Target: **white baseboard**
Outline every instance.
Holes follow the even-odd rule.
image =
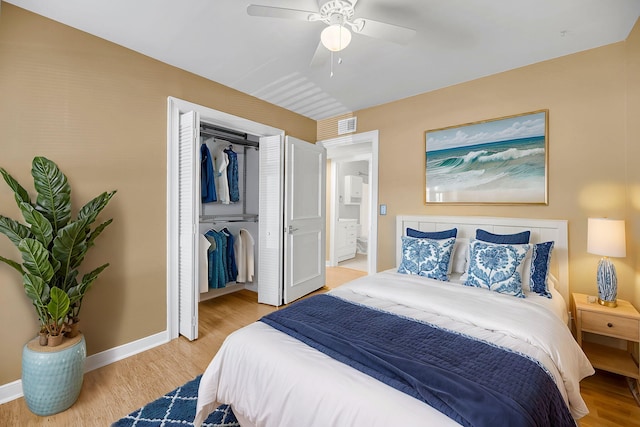
[[[112,348],[104,351],[87,357],[85,363],[85,372],[91,371],[150,349],[168,342],[169,338],[168,331],[164,331],[114,348]],[[20,379],[0,386],[0,404],[8,402],[23,396],[22,384]]]
[[[0,404],[8,402],[23,396],[22,384],[20,379],[10,383],[0,386]]]

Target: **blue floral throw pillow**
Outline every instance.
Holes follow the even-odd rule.
[[[436,240],[425,238],[417,238],[402,236],[402,260],[397,273],[417,275],[443,281],[449,281],[448,274],[452,251],[455,243],[455,238],[451,238],[442,240]]]
[[[470,256],[467,279],[464,285],[486,288],[496,292],[512,295],[521,298],[526,297],[522,291],[522,276],[525,258],[531,246],[527,244],[515,245],[489,243],[478,240],[473,240],[470,245]]]
[[[529,285],[532,292],[536,292],[540,295],[548,298],[552,298],[552,296],[548,289],[548,276],[551,254],[554,245],[554,241],[550,241],[533,245],[532,254],[530,276],[530,281]]]

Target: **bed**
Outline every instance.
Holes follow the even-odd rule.
[[[396,220],[397,237],[396,248],[397,268],[360,278],[324,294],[301,300],[229,335],[201,378],[197,404],[196,427],[221,403],[229,403],[242,426],[390,426],[525,425],[572,425],[589,411],[580,395],[579,381],[595,372],[568,328],[568,245],[566,221],[479,217],[423,216],[399,216]],[[532,286],[521,286],[521,295],[499,290],[466,285],[482,274],[474,263],[488,251],[525,250],[518,268],[523,283],[540,270],[533,254],[534,245],[540,251],[551,242],[547,260],[544,293]],[[442,249],[449,256],[446,282],[408,272],[412,245]],[[527,232],[529,244],[485,243],[475,239],[478,228],[497,237]],[[408,230],[433,236],[455,228],[456,238],[435,239],[407,236]],[[393,342],[391,350],[377,345],[386,335]]]

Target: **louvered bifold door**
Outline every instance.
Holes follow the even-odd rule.
[[[260,145],[259,214],[260,224],[259,229],[258,302],[276,306],[282,305],[283,234],[283,163],[284,149],[281,136],[277,135],[260,138]]]
[[[197,113],[192,111],[180,115],[179,128],[179,242],[178,258],[179,262],[178,272],[179,294],[179,333],[191,341],[198,338],[198,304],[199,296],[197,279],[198,275],[197,238],[199,215],[199,206],[197,196],[200,192],[197,177],[199,162],[198,154],[199,128],[199,118]]]

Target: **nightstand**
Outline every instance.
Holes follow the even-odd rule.
[[[587,294],[573,293],[572,302],[573,313],[576,323],[576,337],[578,342],[594,367],[625,376],[629,384],[630,389],[636,401],[640,406],[640,369],[638,365],[638,355],[635,343],[640,343],[640,313],[627,301],[617,299],[617,307],[613,308],[600,305],[597,301],[589,302]],[[627,349],[623,350],[583,340],[583,332],[624,340],[627,344]]]

